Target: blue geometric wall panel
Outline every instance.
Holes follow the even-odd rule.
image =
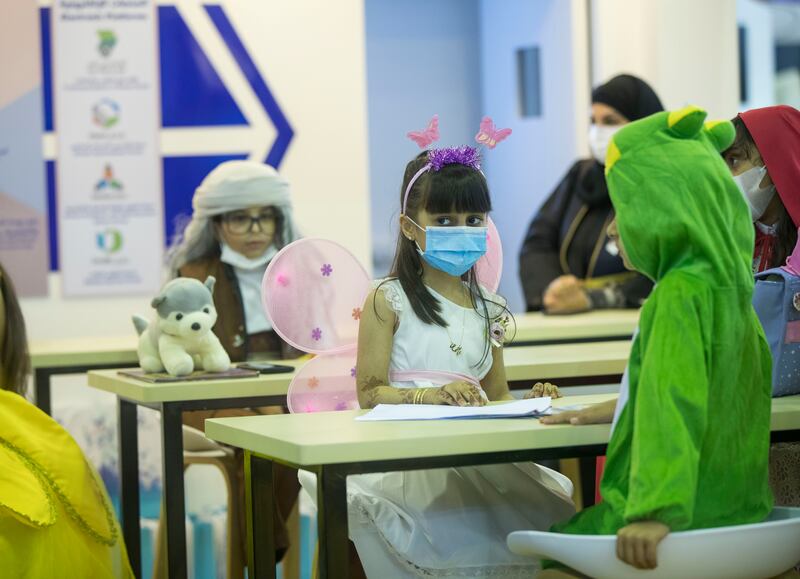
[[[158,10],[159,28],[162,105],[162,126],[167,127],[186,127],[232,125],[248,125],[246,120],[199,44],[174,6],[160,6]]]

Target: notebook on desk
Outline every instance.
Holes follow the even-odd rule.
[[[551,398],[545,397],[489,405],[480,407],[466,407],[435,405],[380,404],[369,412],[356,418],[357,421],[388,421],[411,420],[474,419],[505,418],[539,417],[549,414],[551,409]]]
[[[145,373],[142,369],[124,370],[120,370],[118,374],[146,382],[153,383],[188,382],[194,381],[221,380],[258,377],[260,375],[258,371],[239,368],[232,366],[229,370],[222,372],[214,372],[196,371],[189,375],[183,376],[172,376],[166,373]]]

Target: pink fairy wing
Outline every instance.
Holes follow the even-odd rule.
[[[300,368],[290,385],[287,396],[287,405],[291,413],[306,413],[359,409],[357,397],[355,374],[356,348],[354,346],[348,349],[315,357]]]
[[[262,283],[262,301],[265,311],[275,330],[287,343],[300,350],[316,354],[346,350],[356,346],[361,309],[371,286],[367,273],[352,253],[339,244],[329,240],[308,238],[294,242],[282,249],[272,260],[265,273]]]
[[[484,287],[493,293],[497,291],[502,274],[503,260],[503,254],[502,245],[498,230],[490,217],[487,221],[488,232],[487,233],[487,252],[475,265],[478,282]]]

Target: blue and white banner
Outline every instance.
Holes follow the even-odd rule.
[[[67,296],[139,294],[154,293],[160,284],[163,249],[163,203],[158,132],[160,127],[156,9],[153,0],[55,0],[53,14],[54,99],[57,130],[58,231],[63,290]]]

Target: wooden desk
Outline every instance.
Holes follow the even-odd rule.
[[[114,394],[118,397],[122,521],[123,531],[131,561],[137,575],[140,558],[138,485],[137,404],[158,410],[162,416],[162,435],[168,547],[167,556],[171,577],[184,577],[186,572],[186,546],[184,530],[183,459],[181,411],[271,405],[283,405],[292,374],[265,374],[256,378],[152,384],[120,375],[116,370],[89,371],[89,386]],[[615,381],[623,372],[630,349],[630,341],[523,347],[505,349],[506,368],[509,381],[523,383],[544,379],[568,380],[586,384]],[[281,361],[280,363],[299,366],[305,361]]]
[[[34,374],[34,389],[36,405],[46,413],[51,415],[51,379],[52,375],[75,374],[103,368],[117,368],[127,365],[134,366],[138,364],[137,351],[138,338],[132,330],[130,336],[88,338],[61,340],[31,341],[30,346],[31,363]]]
[[[360,411],[215,419],[206,421],[206,434],[211,439],[246,450],[246,477],[248,504],[248,556],[250,577],[275,577],[272,478],[273,460],[315,472],[318,478],[318,524],[320,573],[322,578],[337,579],[348,576],[348,517],[346,493],[346,477],[353,474],[500,463],[581,456],[596,456],[604,452],[610,433],[610,424],[575,427],[567,425],[545,426],[534,420],[417,421],[411,429],[407,422],[360,423],[353,420]],[[800,396],[773,399],[772,429],[776,439],[797,440],[800,436]],[[596,403],[611,399],[614,395],[572,396],[554,401],[554,405]]]
[[[633,336],[639,321],[639,310],[629,309],[625,310],[604,310],[572,315],[546,315],[538,312],[515,315],[516,333],[510,346],[538,345],[568,343],[609,341],[629,339]]]

